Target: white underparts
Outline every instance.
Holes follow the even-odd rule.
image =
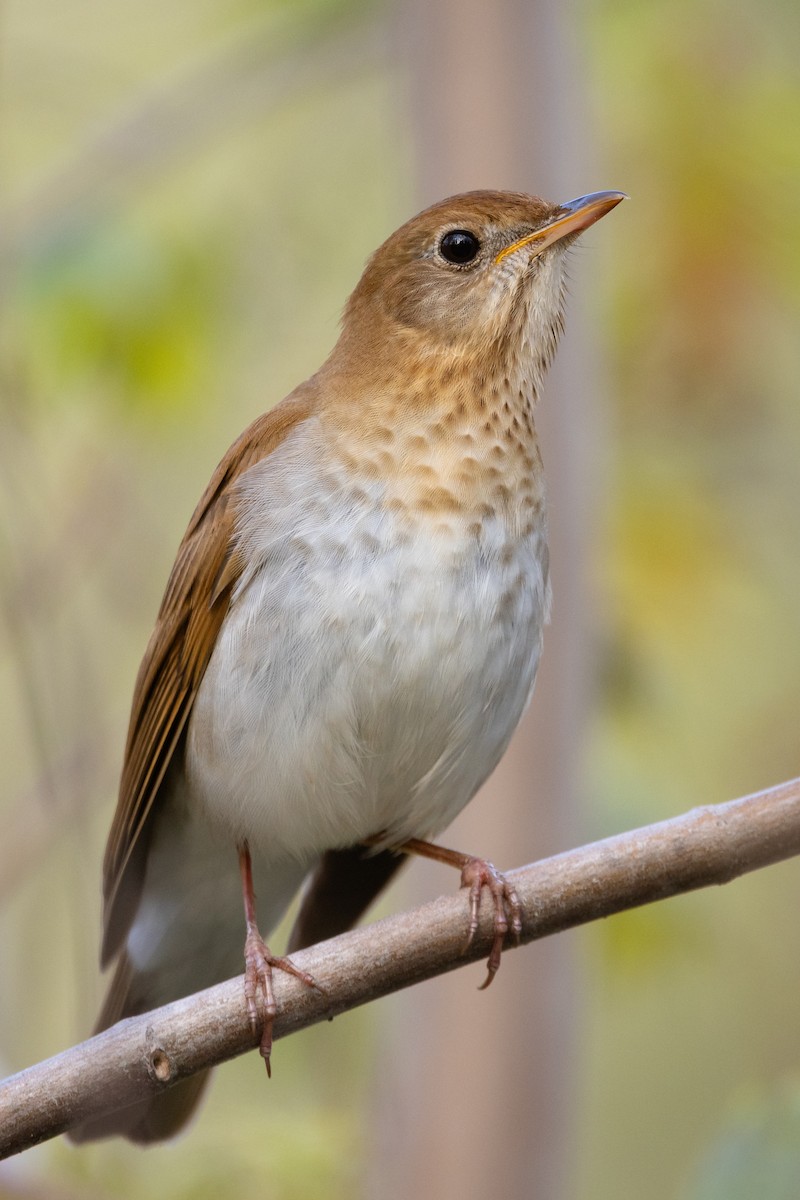
[[[240,546],[250,565],[237,590],[196,701],[188,735],[187,770],[192,799],[227,838],[246,838],[258,853],[305,860],[328,848],[348,845],[384,829],[392,842],[434,835],[453,819],[496,765],[529,699],[538,663],[548,595],[543,527],[519,542],[497,517],[484,517],[478,537],[458,521],[410,520],[383,507],[384,486],[379,480],[350,486],[346,470],[321,455],[316,421],[308,421],[246,476],[241,500]]]

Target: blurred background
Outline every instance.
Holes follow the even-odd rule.
[[[723,801],[798,774],[800,686],[800,10],[786,0],[681,0],[643,5],[627,0],[393,0],[4,0],[0,5],[0,962],[0,1075],[20,1069],[87,1036],[99,1002],[100,862],[113,807],[133,679],[180,535],[217,459],[244,426],[318,366],[336,338],[338,314],[370,251],[417,208],[459,189],[508,186],[562,201],[595,189],[622,188],[633,198],[585,236],[573,254],[569,327],[540,412],[550,484],[555,611],[533,707],[498,774],[444,840],[511,866],[705,803]],[[0,1197],[332,1198],[475,1197],[498,1193],[513,1200],[793,1200],[800,1192],[800,871],[790,862],[721,888],[633,912],[509,955],[491,992],[477,995],[482,970],[474,966],[279,1044],[270,1086],[255,1055],[221,1068],[197,1121],[179,1142],[143,1153],[117,1141],[77,1151],[59,1139],[0,1166]],[[382,904],[385,912],[455,887],[450,872],[415,863]]]

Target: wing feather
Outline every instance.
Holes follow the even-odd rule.
[[[141,896],[149,838],[167,772],[178,756],[192,707],[230,603],[231,595],[243,568],[236,546],[236,482],[248,468],[269,455],[296,425],[312,414],[310,390],[307,386],[254,422],[235,442],[217,468],[190,521],[179,550],[136,681],[117,806],[104,858],[104,933],[101,960],[104,965],[116,955],[132,923]]]

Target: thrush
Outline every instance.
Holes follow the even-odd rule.
[[[469,935],[475,931],[482,892],[488,887],[496,918],[488,981],[497,969],[504,936],[520,928],[517,898],[490,862],[429,844],[468,802],[496,766],[532,694],[550,602],[544,478],[534,422],[535,404],[564,323],[565,252],[574,238],[623,199],[620,192],[597,192],[560,206],[526,194],[477,191],[438,202],[402,226],[373,254],[345,308],[340,337],[324,366],[247,429],[223,457],[188,524],[136,682],[117,807],[105,854],[103,964],[117,964],[97,1029],[219,982],[241,970],[242,903],[245,917],[245,999],[268,1065],[274,1013],[272,970],[285,969],[316,985],[288,959],[275,959],[263,939],[306,883],[289,951],[349,929],[395,872],[406,851],[458,865],[470,892]],[[206,1078],[201,1074],[119,1112],[105,1114],[74,1131],[78,1141],[120,1133],[141,1144],[168,1137],[185,1124]]]

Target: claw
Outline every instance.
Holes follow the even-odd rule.
[[[471,946],[478,928],[481,899],[484,886],[489,889],[494,906],[494,936],[487,964],[487,976],[479,991],[490,985],[499,969],[503,945],[509,930],[517,943],[522,930],[522,911],[519,899],[515,891],[500,872],[488,861],[471,857],[462,868],[461,886],[469,888],[470,918],[465,951]]]
[[[245,946],[245,998],[250,1025],[255,1037],[260,1033],[259,1052],[264,1059],[268,1077],[271,1077],[271,1056],[274,1021],[277,1011],[272,981],[273,971],[277,969],[293,976],[306,985],[325,995],[324,990],[310,974],[295,966],[290,959],[272,955],[254,923],[248,922]],[[259,1021],[257,1000],[260,995],[263,1006],[263,1021]]]
[[[259,1051],[264,1059],[268,1077],[271,1077],[271,1053],[273,1041],[273,1027],[277,1010],[272,983],[272,972],[277,969],[291,975],[324,995],[325,991],[310,974],[296,967],[288,958],[274,957],[261,936],[256,923],[251,857],[248,844],[245,840],[238,848],[247,934],[245,942],[245,998],[249,1022],[255,1038],[260,1033]],[[262,998],[264,1012],[263,1021],[259,1021],[258,996]]]

